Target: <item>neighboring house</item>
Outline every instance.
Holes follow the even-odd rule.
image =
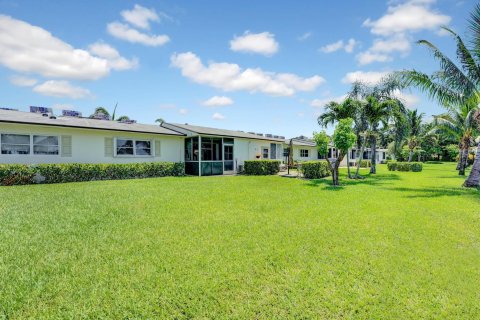
[[[113,121],[73,117],[63,117],[51,118],[38,113],[0,110],[0,163],[17,163],[28,164],[51,163],[126,163],[135,162],[170,161],[179,162],[184,160],[183,149],[184,134],[158,126],[132,123],[121,123]]]
[[[186,135],[185,142],[185,166],[187,174],[198,175],[209,175],[232,174],[242,169],[245,160],[266,159],[274,159],[283,160],[283,151],[284,137],[251,133],[246,132],[220,129],[184,124],[162,123],[162,127],[182,133]]]
[[[96,119],[84,118],[77,116],[64,116],[54,117],[49,113],[32,113],[0,109],[0,163],[38,164],[43,163],[121,163],[167,161],[176,162],[185,162],[186,173],[194,175],[212,175],[233,174],[242,170],[245,160],[266,159],[275,159],[286,163],[290,140],[282,136],[212,128],[184,124],[162,123],[161,126]],[[315,142],[305,137],[292,138],[293,148],[293,160],[299,162],[320,159]],[[386,157],[386,149],[379,149],[377,153],[377,161],[382,162]],[[329,157],[336,157],[336,151],[333,147],[329,149]],[[364,156],[369,158],[368,148]],[[352,156],[351,163],[357,158]],[[346,160],[341,164],[346,165]]]

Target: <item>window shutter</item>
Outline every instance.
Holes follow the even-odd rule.
[[[161,156],[161,144],[159,140],[155,140],[155,156],[157,157]]]
[[[105,140],[105,157],[113,157],[114,155],[114,149],[113,138],[109,137],[106,137]]]
[[[72,155],[72,137],[70,136],[61,136],[61,156],[64,157],[71,157]]]

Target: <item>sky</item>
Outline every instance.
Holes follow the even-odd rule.
[[[118,104],[117,115],[126,115],[142,123],[154,123],[158,117],[171,122],[289,136],[309,135],[320,130],[316,120],[328,101],[341,101],[355,80],[362,80],[373,84],[390,71],[406,69],[415,69],[429,73],[439,68],[426,48],[416,44],[416,40],[427,39],[453,58],[455,54],[455,43],[440,27],[448,26],[464,37],[467,31],[467,21],[476,1],[444,0],[412,0],[272,1],[195,1],[153,0],[131,1],[114,0],[94,1],[0,0],[0,106],[28,111],[29,105],[51,107],[57,115],[64,109],[81,111],[86,117],[99,105],[111,110]],[[415,89],[399,93],[409,108],[417,108],[428,117],[444,110]]]

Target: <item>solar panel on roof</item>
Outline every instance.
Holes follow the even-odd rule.
[[[72,110],[62,110],[62,114],[63,116],[76,117],[82,117],[82,113],[78,111]]]
[[[14,111],[18,111],[18,109],[5,107],[0,107],[1,110]]]
[[[41,114],[48,113],[52,113],[52,108],[43,107],[39,106],[30,106],[30,112],[33,113],[43,113]]]

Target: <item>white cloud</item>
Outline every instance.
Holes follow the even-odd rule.
[[[112,69],[119,70],[126,70],[134,68],[138,66],[138,59],[129,60],[121,56],[117,50],[111,46],[105,43],[101,42],[97,42],[90,45],[89,50],[92,54],[105,59],[108,61],[109,65]]]
[[[218,113],[214,113],[212,116],[212,119],[217,120],[224,120],[225,118],[225,116],[217,112]]]
[[[170,41],[169,35],[151,35],[140,32],[137,30],[130,27],[129,25],[118,22],[112,22],[107,25],[107,29],[108,33],[117,38],[133,43],[139,43],[147,46],[151,46],[155,47],[157,46],[161,46]]]
[[[317,108],[322,108],[327,104],[332,101],[339,103],[345,100],[347,96],[348,95],[341,95],[343,96],[333,97],[323,98],[319,99],[315,99],[310,102],[310,106]]]
[[[133,10],[125,10],[121,12],[123,19],[134,26],[138,28],[145,29],[150,29],[150,21],[155,22],[159,22],[160,18],[154,9],[149,9],[141,6],[135,3]]]
[[[355,47],[358,43],[359,42],[352,38],[350,38],[346,44],[345,43],[344,50],[348,53],[354,52],[353,51]]]
[[[380,82],[388,73],[389,72],[379,72],[371,71],[367,72],[361,71],[354,71],[356,72],[351,72],[346,74],[342,80],[343,83],[347,83],[350,84],[355,82],[356,81],[361,81],[370,84],[374,85]]]
[[[278,43],[275,39],[274,34],[268,32],[256,33],[251,33],[247,31],[241,36],[235,36],[230,42],[230,49],[234,51],[252,53],[256,53],[261,54],[267,56],[271,56],[277,52],[279,47]]]
[[[355,47],[358,43],[355,39],[351,38],[346,42],[342,40],[326,45],[320,48],[320,52],[321,51],[325,53],[331,53],[342,49],[346,52],[349,53],[353,52],[353,51]]]
[[[310,38],[313,34],[312,32],[307,32],[297,38],[299,42],[300,41],[304,41]]]
[[[420,99],[419,97],[415,95],[402,92],[398,90],[397,89],[394,93],[395,98],[396,97],[400,100],[409,108],[413,108],[417,106],[420,101]]]
[[[188,110],[184,108],[180,108],[178,112],[182,115],[186,115],[188,112]]]
[[[107,76],[113,67],[108,60],[103,58],[94,56],[85,50],[74,48],[70,45],[55,37],[49,32],[39,27],[34,26],[22,21],[4,15],[0,15],[0,63],[6,67],[16,71],[34,73],[41,75],[45,77],[70,79],[89,80],[95,80]]]
[[[339,40],[339,41],[327,45],[320,48],[321,51],[325,53],[331,53],[339,50],[343,48],[344,45],[343,40]]]
[[[36,79],[28,77],[17,75],[13,75],[15,76],[11,76],[9,80],[10,80],[11,83],[17,86],[25,87],[29,87],[33,86],[38,82]]]
[[[80,87],[72,86],[68,81],[50,80],[34,87],[33,90],[35,92],[43,95],[62,98],[67,98],[78,99],[82,98],[93,97],[92,96],[89,90]]]
[[[392,57],[386,54],[373,52],[369,51],[359,53],[356,57],[359,64],[360,65],[366,65],[375,62],[385,62],[392,61]]]
[[[398,52],[405,56],[410,52],[411,48],[409,37],[412,33],[423,30],[430,30],[438,32],[440,26],[448,24],[451,20],[449,16],[441,14],[430,7],[437,0],[409,0],[399,4],[395,4],[391,2],[386,14],[375,21],[368,19],[362,25],[370,28],[371,32],[384,38],[376,38],[373,44],[368,50],[357,55],[357,59],[360,65],[364,65],[376,62],[388,62],[393,60],[393,53]]]
[[[224,96],[214,96],[209,99],[203,102],[202,104],[205,106],[215,107],[222,106],[226,106],[231,105],[234,103],[232,99],[228,97]]]
[[[220,63],[210,62],[206,67],[202,62],[193,52],[187,52],[186,53],[174,54],[171,57],[172,66],[179,68],[184,76],[197,83],[204,84],[227,91],[238,91],[259,92],[274,96],[292,96],[298,91],[312,91],[326,81],[321,77],[317,75],[308,78],[302,78],[294,74],[267,72],[259,68],[251,69],[253,68],[241,69],[240,65],[229,63]]]
[[[378,35],[387,36],[393,35],[399,33],[410,32],[414,32],[422,30],[437,30],[440,26],[449,24],[451,20],[450,16],[442,14],[431,8],[431,4],[435,2],[435,0],[411,0],[398,5],[388,6],[387,13],[377,20],[371,20],[370,18],[364,21],[363,25],[371,28],[371,32]]]

